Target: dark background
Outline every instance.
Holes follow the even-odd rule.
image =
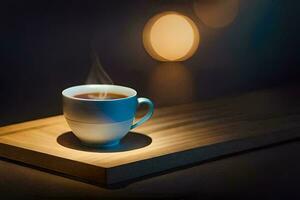
[[[0,76],[0,126],[61,113],[61,91],[70,86],[85,83],[92,63],[91,56],[92,50],[96,51],[104,68],[115,83],[136,88],[141,96],[149,97],[155,101],[157,107],[240,94],[253,90],[299,83],[299,71],[300,58],[298,54],[300,17],[299,16],[299,1],[269,0],[240,0],[240,12],[234,22],[225,28],[213,29],[206,26],[196,17],[192,7],[192,0],[169,0],[103,1],[99,0],[65,1],[21,1],[12,0],[0,2],[0,67],[1,71]],[[133,193],[146,196],[154,194],[159,197],[173,195],[179,198],[181,194],[198,194],[198,199],[231,197],[251,199],[299,199],[299,139],[293,142],[249,152],[209,162],[186,169],[142,180],[119,190],[110,190],[79,182],[12,163],[0,160],[1,186],[1,194],[18,198],[29,196],[41,197],[46,195],[52,197],[69,198],[73,196],[79,199],[89,197],[99,198],[108,195],[127,195]],[[153,60],[144,50],[141,39],[143,27],[149,18],[162,11],[177,11],[190,17],[196,23],[201,35],[201,43],[193,58],[181,63],[163,63]]]
[[[298,54],[300,17],[298,17],[299,3],[295,1],[269,0],[240,0],[240,12],[234,22],[225,28],[213,29],[206,26],[198,19],[194,13],[191,0],[113,1],[90,1],[1,1],[0,7],[1,33],[0,31],[1,44],[0,48],[1,54],[0,64],[1,68],[0,91],[1,96],[0,113],[0,125],[55,115],[61,113],[61,91],[70,86],[85,83],[92,61],[90,55],[93,48],[97,53],[102,65],[115,83],[135,88],[140,95],[152,98],[158,106],[163,106],[241,93],[252,90],[288,84],[298,81],[299,67],[300,60]],[[192,58],[180,64],[164,64],[154,60],[145,52],[142,43],[142,34],[143,28],[148,19],[161,11],[177,11],[190,17],[196,23],[201,35],[201,42],[198,50]],[[177,94],[167,93],[177,87]]]

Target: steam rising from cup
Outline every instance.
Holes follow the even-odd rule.
[[[113,84],[113,82],[112,80],[106,72],[100,62],[99,57],[95,51],[93,51],[91,55],[92,63],[88,76],[86,80],[86,84]]]
[[[93,50],[91,54],[91,58],[92,62],[90,70],[88,76],[86,80],[86,84],[109,84],[113,85],[114,84],[112,80],[105,70],[101,64],[99,57],[95,51]],[[103,91],[103,92],[98,94],[101,95],[96,98],[103,99],[107,96],[107,92],[109,91]]]

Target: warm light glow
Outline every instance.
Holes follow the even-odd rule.
[[[239,0],[225,0],[205,1],[197,0],[195,1],[194,2],[194,10],[197,16],[201,19],[204,24],[212,28],[221,28],[227,26],[232,23],[238,14],[239,8]]]
[[[182,61],[187,59],[193,55],[197,49],[199,42],[199,33],[197,28],[193,21],[187,17],[182,15],[175,12],[165,12],[151,18],[145,27],[143,35],[143,40],[145,48],[150,55],[154,58],[161,61]]]
[[[153,68],[149,74],[148,87],[148,92],[151,98],[157,106],[165,106],[175,104],[180,104],[194,101],[195,90],[194,81],[192,73],[188,69],[187,67],[182,64],[178,62],[167,62],[158,65]]]

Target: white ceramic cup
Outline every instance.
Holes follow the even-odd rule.
[[[62,91],[63,101],[63,111],[66,120],[74,134],[80,139],[83,144],[96,147],[108,147],[117,145],[120,141],[129,131],[145,122],[152,116],[154,108],[153,103],[148,98],[137,98],[137,92],[133,89],[127,87],[115,85],[110,85],[95,84],[91,85],[83,85],[71,87]],[[102,92],[121,94],[126,96],[125,98],[111,99],[84,99],[75,97],[76,95],[88,93],[99,93],[97,92],[104,93]],[[137,122],[133,124],[136,111],[138,105],[143,103],[148,105],[149,109],[148,113]]]

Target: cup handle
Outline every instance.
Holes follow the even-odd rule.
[[[138,103],[138,106],[142,104],[147,104],[149,109],[149,110],[146,115],[141,118],[141,119],[131,126],[131,129],[133,129],[141,125],[151,118],[151,117],[153,114],[154,109],[154,105],[150,99],[141,97],[137,99]]]

